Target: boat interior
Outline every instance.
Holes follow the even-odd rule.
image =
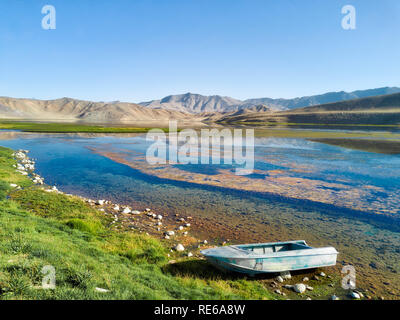
[[[269,244],[246,245],[238,246],[241,249],[252,252],[253,253],[259,254],[263,254],[279,252],[298,250],[311,249],[313,248],[309,246],[304,242],[297,242],[295,243],[291,243]]]

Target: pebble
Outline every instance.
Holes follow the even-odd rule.
[[[293,288],[294,291],[301,294],[302,292],[303,294],[306,290],[306,286],[305,285],[300,283],[301,284],[295,284]]]
[[[282,277],[281,276],[277,276],[276,279],[276,281],[280,282],[278,283],[283,283],[284,281]]]
[[[326,274],[324,272],[320,272],[319,275],[322,277],[326,277]]]
[[[313,291],[314,289],[314,288],[310,286],[306,286],[306,289],[310,291]]]
[[[179,226],[178,230],[179,228],[179,230],[183,230],[183,226]]]
[[[208,244],[208,241],[206,240],[203,241],[204,244]]]
[[[103,293],[105,293],[109,292],[109,290],[102,288],[97,287],[96,286],[95,291]]]
[[[106,200],[97,200],[96,203],[98,205],[104,205],[105,201]],[[53,191],[54,189],[56,187],[53,187]]]
[[[301,280],[304,282],[308,282],[309,280],[309,278],[307,277],[305,277]]]
[[[125,207],[122,212],[123,214],[127,214],[131,213],[131,209],[127,207]]]
[[[181,252],[185,250],[184,246],[181,244],[177,244],[174,249],[179,252]]]
[[[274,292],[277,294],[281,295],[283,293],[278,289],[277,288]]]
[[[359,294],[357,292],[351,291],[349,295],[352,299],[359,299],[361,298]]]
[[[290,280],[292,278],[290,272],[288,271],[284,271],[286,272],[281,272],[280,275],[284,280]]]
[[[188,257],[192,257],[193,255],[190,251],[188,254]]]
[[[175,232],[173,231],[168,231],[167,230],[166,235],[170,236],[174,236],[175,234]]]

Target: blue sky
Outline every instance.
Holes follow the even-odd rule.
[[[261,97],[286,98],[344,90],[348,91],[386,86],[400,86],[400,0],[319,0],[113,0],[45,0],[1,0],[0,5],[0,96],[52,99],[66,96],[76,98],[99,101],[118,100],[136,102],[159,98],[172,94],[191,92],[209,95],[216,94],[230,96],[240,99]],[[357,30],[343,30],[341,26],[341,8],[348,3],[354,5],[357,11]],[[47,4],[55,5],[57,15],[57,30],[43,30],[41,8]]]

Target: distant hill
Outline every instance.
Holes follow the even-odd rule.
[[[177,95],[171,95],[159,100],[155,100],[147,102],[141,102],[140,105],[151,108],[175,110],[183,112],[195,113],[214,112],[226,113],[227,112],[235,112],[239,110],[250,108],[260,105],[266,105],[269,109],[277,111],[293,109],[316,105],[343,101],[373,96],[383,95],[395,93],[400,93],[400,88],[394,87],[386,87],[377,89],[361,90],[351,92],[331,92],[319,95],[309,96],[290,99],[277,99],[267,98],[249,99],[242,101],[237,99],[215,95],[213,96],[206,96],[189,93]]]
[[[280,107],[284,109],[293,109],[311,106],[356,99],[375,96],[391,94],[396,93],[400,93],[400,88],[396,87],[383,87],[385,88],[380,88],[364,90],[360,90],[351,92],[331,92],[319,95],[301,97],[297,98],[289,99],[273,99],[269,98],[249,99],[244,102],[247,104],[257,104],[274,105]]]
[[[147,102],[143,102],[139,103],[140,105],[151,108],[166,109],[175,110],[185,112],[193,113],[216,112],[225,112],[238,110],[238,106],[243,102],[229,97],[225,97],[216,95],[212,96],[205,96],[198,94],[187,93],[185,94],[175,95],[171,95],[164,98],[160,100],[155,100]]]
[[[107,122],[130,121],[163,121],[172,119],[181,120],[197,120],[194,116],[189,114],[171,110],[150,109],[133,103],[113,102],[108,103],[104,102],[95,102],[65,98],[53,100],[20,99],[5,97],[0,97],[0,118],[19,119],[64,120],[83,120],[89,122]]]
[[[349,123],[375,123],[398,123],[398,110],[400,106],[400,88],[381,88],[348,93],[342,92],[292,99],[271,99],[265,98],[242,101],[227,97],[217,96],[205,96],[189,93],[181,95],[169,96],[165,98],[141,104],[129,103],[117,101],[109,102],[96,102],[66,98],[50,100],[21,99],[5,97],[0,97],[0,118],[17,119],[66,120],[82,120],[88,122],[150,121],[166,121],[170,120],[220,122],[231,123],[235,122],[258,123],[265,121],[275,122],[334,123],[340,122]],[[293,109],[293,106],[313,104],[319,101],[329,101],[339,99],[340,101],[309,106]],[[376,93],[399,91],[399,93],[388,95],[368,96]],[[342,101],[354,96],[367,96],[362,98]],[[262,100],[267,103],[258,103]]]
[[[277,124],[347,124],[364,124],[375,125],[400,124],[400,93],[363,98],[320,105],[277,112],[266,111],[245,113],[241,114],[230,113],[221,115],[219,119],[213,119],[214,121],[222,123],[238,123],[250,125]]]

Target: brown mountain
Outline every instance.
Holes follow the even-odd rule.
[[[89,122],[107,122],[130,121],[162,121],[175,119],[178,120],[197,120],[197,117],[179,111],[147,108],[133,103],[115,102],[105,103],[107,102],[93,102],[68,98],[51,100],[20,99],[5,97],[0,97],[0,117],[11,119],[30,119],[53,120],[83,120]]]
[[[258,112],[251,112],[240,114],[234,113],[224,115],[215,121],[225,123],[238,123],[250,125],[253,124],[285,124],[289,123],[298,124],[347,124],[395,125],[400,124],[400,93],[384,95],[338,102],[277,112],[271,112],[270,110]]]

